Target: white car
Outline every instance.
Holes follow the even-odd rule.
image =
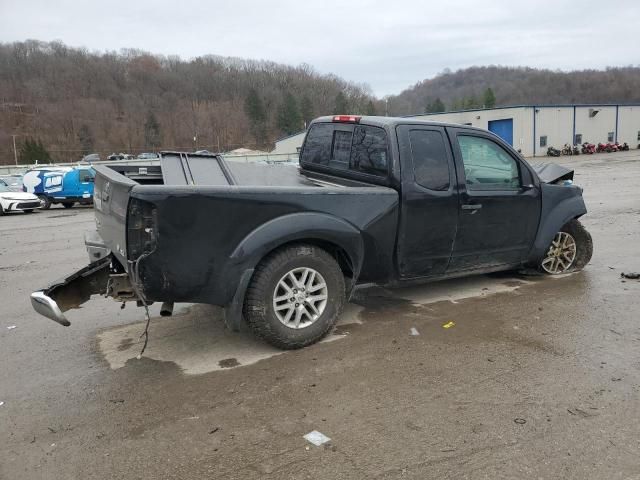
[[[0,216],[8,212],[21,211],[28,213],[33,212],[35,208],[40,208],[41,204],[40,199],[36,196],[32,194],[24,192],[16,192],[11,190],[4,181],[0,180]]]

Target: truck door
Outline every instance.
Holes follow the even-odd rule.
[[[78,171],[79,185],[79,189],[78,196],[87,199],[93,197],[94,179],[94,175],[91,169],[81,169]]]
[[[505,266],[514,266],[524,261],[533,243],[539,222],[541,203],[539,186],[534,185],[534,178],[528,166],[496,137],[481,131],[447,128],[454,152],[459,192],[459,221],[451,260],[447,272],[496,269]]]
[[[424,125],[399,125],[397,129],[402,172],[401,206],[397,245],[397,262],[400,276],[404,278],[417,278],[443,274],[448,266],[456,233],[459,210],[455,178],[455,170],[452,153],[444,128]]]

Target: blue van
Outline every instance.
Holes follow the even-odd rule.
[[[23,177],[23,190],[36,195],[41,199],[43,209],[49,209],[51,205],[60,203],[66,208],[71,208],[75,203],[86,204],[93,204],[95,170],[89,166],[71,167],[44,166],[32,169],[26,172]]]

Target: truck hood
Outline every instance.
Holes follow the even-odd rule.
[[[573,180],[574,176],[574,170],[552,163],[540,163],[531,165],[536,172],[540,180],[545,183],[555,183],[566,180]]]

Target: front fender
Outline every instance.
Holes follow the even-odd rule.
[[[328,214],[314,212],[289,214],[274,219],[260,226],[248,234],[239,244],[230,256],[230,263],[240,270],[253,269],[268,253],[285,244],[296,241],[313,240],[326,242],[336,245],[346,252],[352,267],[354,284],[361,270],[364,254],[364,245],[361,233],[356,227],[344,220]]]
[[[540,225],[536,237],[534,244],[529,256],[529,260],[536,263],[540,261],[546,252],[554,236],[566,223],[587,213],[587,211],[582,194],[582,190],[578,187],[569,187],[557,185],[551,185],[542,183],[542,208]]]

